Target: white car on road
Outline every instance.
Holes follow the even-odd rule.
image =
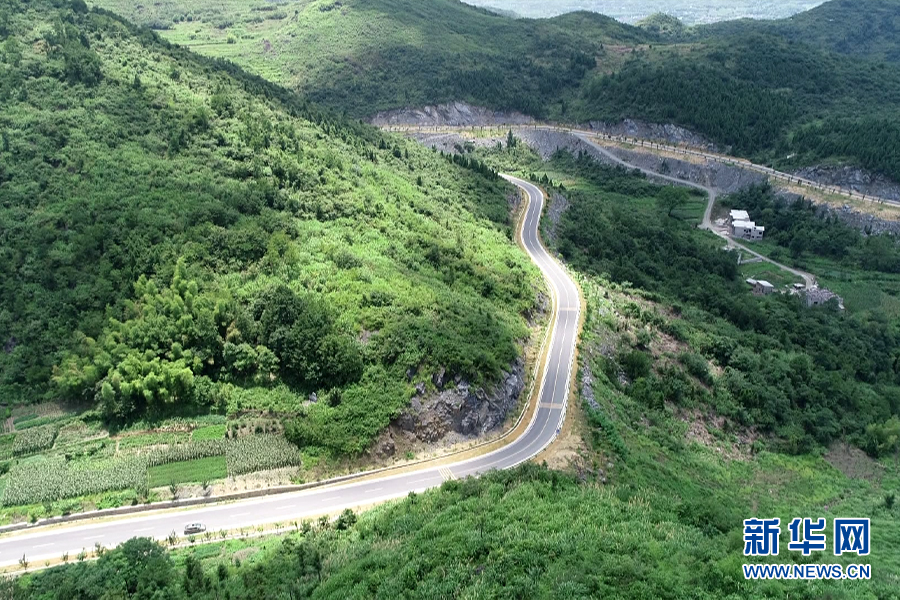
[[[201,523],[191,523],[186,525],[184,529],[184,534],[192,534],[201,533],[206,531],[206,526]]]

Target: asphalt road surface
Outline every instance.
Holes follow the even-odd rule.
[[[538,229],[544,198],[542,192],[534,185],[512,177],[503,176],[527,193],[530,201],[521,231],[526,250],[545,276],[556,301],[555,323],[539,388],[539,404],[526,431],[506,446],[487,454],[446,466],[424,466],[421,470],[375,479],[256,499],[156,513],[145,513],[113,520],[8,534],[0,538],[0,565],[14,565],[24,554],[35,567],[45,560],[59,558],[67,551],[73,559],[82,548],[91,551],[97,543],[107,547],[113,547],[135,536],[164,539],[173,531],[182,539],[186,523],[201,522],[212,532],[278,522],[286,524],[311,516],[405,496],[412,491],[419,492],[439,485],[446,479],[473,476],[495,469],[510,468],[535,456],[555,438],[564,416],[578,331],[580,304],[578,289],[563,269],[547,252],[539,240]]]

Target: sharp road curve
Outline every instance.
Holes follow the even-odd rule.
[[[34,566],[45,560],[59,559],[66,551],[73,556],[83,549],[90,550],[98,543],[110,548],[138,535],[163,539],[173,531],[182,538],[184,526],[190,522],[203,522],[209,531],[240,528],[275,522],[288,523],[311,516],[400,497],[440,485],[444,480],[481,474],[493,469],[510,468],[535,456],[555,438],[565,414],[579,325],[580,299],[578,288],[565,271],[546,251],[539,238],[539,225],[544,199],[543,193],[533,184],[511,177],[503,177],[523,190],[529,197],[527,211],[521,223],[521,237],[527,252],[543,273],[554,297],[553,329],[547,347],[537,399],[538,404],[525,432],[505,446],[486,454],[445,466],[425,465],[419,470],[351,483],[317,488],[313,490],[175,511],[144,513],[119,519],[8,534],[0,538],[0,565],[16,564],[24,554]]]

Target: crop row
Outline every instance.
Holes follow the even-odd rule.
[[[80,469],[71,468],[62,456],[53,456],[44,461],[15,466],[10,472],[8,482],[3,492],[2,501],[3,505],[10,506],[32,504],[129,488],[141,489],[146,488],[147,474],[147,467],[145,459],[137,457],[116,461],[100,468]]]
[[[42,461],[16,465],[10,470],[7,484],[0,499],[4,506],[25,505],[131,488],[145,494],[149,486],[148,469],[157,466],[225,455],[228,476],[233,476],[264,470],[300,465],[301,455],[297,448],[280,435],[258,435],[229,440],[205,440],[175,445],[166,449],[156,449],[141,455],[98,461],[67,462],[63,456],[52,456]]]
[[[243,437],[228,441],[226,456],[228,475],[233,476],[264,470],[301,465],[301,456],[299,450],[283,437],[272,435],[257,435]]]
[[[56,425],[47,425],[33,428],[17,433],[12,450],[13,454],[17,456],[22,456],[36,453],[52,447],[59,430]]]
[[[165,448],[152,450],[146,454],[148,467],[157,466],[172,463],[225,455],[227,444],[225,439],[194,441],[182,444],[176,444]]]

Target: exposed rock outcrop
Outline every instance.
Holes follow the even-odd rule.
[[[847,205],[838,208],[827,205],[821,204],[816,206],[817,214],[820,218],[826,218],[835,217],[846,225],[859,230],[869,235],[890,234],[900,236],[900,221],[896,221],[881,219],[873,215],[860,212]],[[790,204],[803,197],[794,193],[781,191],[778,195]]]
[[[715,188],[722,193],[731,193],[752,184],[765,181],[766,177],[761,174],[719,163],[697,163],[660,156],[653,153],[628,150],[609,145],[608,150],[616,156],[637,167],[641,167],[665,175],[672,176]],[[605,155],[573,134],[563,131],[522,129],[515,132],[517,137],[533,149],[544,159],[548,159],[557,151],[564,150],[574,154],[583,152],[600,162],[618,166]]]
[[[588,359],[583,359],[581,362],[581,389],[582,397],[593,410],[600,410],[600,407],[595,398],[593,387],[594,380]]]
[[[570,204],[568,199],[563,195],[557,192],[553,192],[550,197],[547,212],[549,219],[545,226],[545,235],[547,240],[551,245],[555,246],[557,242],[558,227],[563,214],[568,208]]]
[[[445,104],[415,108],[406,108],[380,112],[369,120],[375,126],[398,125],[431,126],[463,126],[516,125],[529,124],[535,122],[532,117],[516,112],[509,112],[497,111],[460,102],[454,102]]]
[[[596,121],[589,122],[586,128],[611,135],[633,137],[656,141],[662,143],[674,145],[684,144],[698,148],[716,152],[724,150],[703,136],[684,128],[671,124],[662,124],[646,123],[629,119],[625,119],[618,123],[608,123]],[[725,148],[726,153],[729,148]]]
[[[853,190],[857,192],[890,200],[900,201],[900,184],[880,175],[872,173],[856,167],[848,166],[813,166],[796,171],[795,175],[827,185],[831,185]]]
[[[524,362],[518,358],[511,366],[509,372],[502,373],[498,382],[489,389],[474,386],[462,378],[449,379],[443,369],[432,375],[431,380],[437,390],[427,393],[424,383],[417,387],[417,392],[410,404],[392,424],[391,429],[393,434],[412,436],[421,442],[430,443],[440,442],[455,443],[483,435],[503,425],[507,417],[517,406],[524,384]]]

